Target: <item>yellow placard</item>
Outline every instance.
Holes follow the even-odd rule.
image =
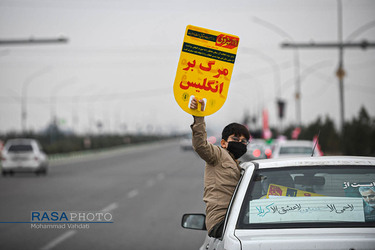
[[[212,114],[219,110],[223,105],[227,97],[231,77],[238,47],[239,42],[239,38],[236,36],[194,26],[188,25],[185,33],[184,40],[180,57],[173,89],[175,98],[180,107],[188,113],[197,116],[207,116]],[[199,100],[204,100],[205,104],[205,109],[201,112],[201,107],[199,103],[198,109],[193,110],[188,107],[193,96]]]
[[[283,186],[274,184],[270,184],[268,189],[267,196],[265,197],[269,198],[271,196],[276,196],[295,197],[300,197],[319,196],[325,196],[323,195],[322,195],[314,193],[301,190],[293,188]]]

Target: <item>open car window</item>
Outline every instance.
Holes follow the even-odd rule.
[[[304,227],[371,226],[375,226],[375,167],[367,166],[316,166],[312,167],[296,167],[260,170],[256,170],[249,185],[241,210],[237,225],[237,229],[260,228]]]

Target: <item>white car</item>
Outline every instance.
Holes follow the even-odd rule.
[[[2,175],[12,174],[16,172],[33,172],[37,174],[46,174],[48,167],[48,159],[47,155],[43,152],[42,148],[37,140],[31,139],[19,138],[21,139],[11,139],[7,141],[2,151],[1,158],[2,168],[1,166]]]
[[[260,160],[242,163],[243,172],[227,212],[222,238],[218,239],[207,237],[200,249],[214,249],[218,250],[227,249],[240,250],[249,249],[294,249],[298,250],[309,249],[375,249],[375,157],[354,157],[344,156],[338,157],[324,156],[322,157],[311,157]],[[184,214],[181,225],[185,228],[205,230],[205,214]]]
[[[313,151],[314,152],[313,156],[321,156],[322,153],[320,152],[319,147],[314,145],[313,141],[301,140],[287,140],[283,141],[280,141],[276,143],[275,143],[274,147],[272,151],[272,158],[291,157],[295,157],[312,156]]]

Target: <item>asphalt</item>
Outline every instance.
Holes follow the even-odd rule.
[[[192,249],[198,249],[203,242],[206,231],[187,230],[180,227],[183,213],[204,213],[204,204],[202,200],[204,164],[193,151],[182,151],[179,147],[178,141],[166,141],[94,153],[71,157],[67,156],[51,159],[48,176],[38,176],[31,174],[19,174],[0,178],[0,249]],[[31,213],[36,211],[42,213],[55,211],[60,215],[64,213],[87,213],[99,212],[111,215],[112,219],[109,223],[78,223],[74,224],[58,223],[31,223]]]

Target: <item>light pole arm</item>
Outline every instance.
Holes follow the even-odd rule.
[[[10,39],[0,40],[0,46],[15,45],[34,45],[47,44],[66,43],[70,40],[69,39],[65,37],[53,38],[41,38],[37,39],[30,37],[32,38],[26,39]]]
[[[371,48],[375,47],[375,42],[369,42],[366,40],[361,41],[363,42],[352,43],[354,42],[345,42],[341,43],[333,42],[324,42],[314,43],[316,42],[304,43],[284,42],[281,45],[282,48],[294,48],[292,49],[299,48],[329,48],[327,49],[334,48],[342,47],[345,48],[360,48],[364,49]]]

